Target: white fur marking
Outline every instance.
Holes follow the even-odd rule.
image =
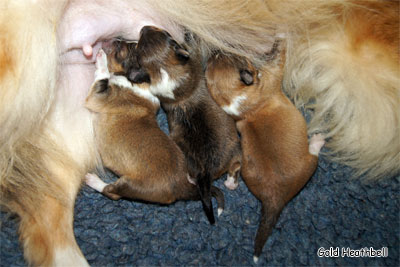
[[[89,265],[84,257],[77,251],[71,247],[68,247],[64,248],[59,248],[55,250],[55,256],[53,266],[89,266]]]
[[[322,134],[315,134],[311,137],[309,147],[309,153],[312,155],[318,156],[319,153],[321,149],[325,143],[325,142],[324,138]]]
[[[157,97],[154,96],[150,91],[143,89],[136,85],[131,83],[125,76],[115,76],[113,75],[110,79],[110,83],[111,83],[120,87],[123,87],[129,89],[137,95],[146,99],[158,105],[160,103]]]
[[[161,76],[161,80],[158,84],[152,85],[150,85],[150,91],[153,95],[162,96],[167,98],[174,99],[174,95],[173,91],[179,86],[178,82],[174,80],[171,80],[168,74],[165,70],[161,68],[160,70]]]
[[[132,83],[124,76],[116,75],[112,75],[110,79],[109,78],[109,83],[115,85],[119,87],[127,88],[128,89],[132,89]]]
[[[100,49],[96,57],[96,61],[95,66],[96,66],[95,77],[95,82],[101,80],[110,78],[110,74],[108,70],[107,61],[107,57],[105,53],[102,49]]]
[[[229,189],[231,190],[235,190],[238,186],[238,184],[239,183],[235,182],[235,178],[232,176],[228,175],[227,179],[224,181],[224,185]]]
[[[259,259],[258,257],[254,256],[253,255],[253,259],[254,263],[257,263]]]
[[[87,185],[95,190],[99,192],[103,192],[105,186],[109,185],[108,184],[104,182],[95,174],[87,173],[85,176],[85,180]]]
[[[219,218],[220,216],[223,212],[223,209],[222,208],[218,208],[217,210],[217,214]]]
[[[190,174],[187,174],[187,178],[189,182],[190,183],[194,185],[196,185],[196,181],[192,178],[188,175]]]
[[[224,106],[222,107],[225,112],[231,115],[235,115],[238,116],[240,115],[240,111],[239,110],[241,102],[247,99],[247,96],[243,94],[244,95],[240,95],[234,98],[229,106]]]

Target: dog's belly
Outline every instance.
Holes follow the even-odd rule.
[[[72,78],[76,75],[81,76],[79,80],[75,79],[69,83],[68,92],[72,92],[77,90],[81,93],[72,93],[80,98],[79,102],[83,101],[88,91],[88,88],[93,80],[93,75],[87,75],[84,77],[78,73],[94,73],[94,65],[95,57],[103,42],[118,37],[120,37],[131,40],[138,40],[140,29],[145,25],[154,25],[167,30],[173,35],[182,40],[179,28],[168,24],[151,10],[145,0],[115,0],[111,1],[107,0],[72,0],[67,6],[58,28],[57,37],[59,42],[61,62],[67,65],[71,64],[80,66],[69,67],[61,69],[60,79],[68,79]],[[84,55],[83,50],[83,46],[90,46],[94,51],[89,55]],[[60,82],[66,84],[65,80]],[[68,70],[68,74],[64,73]]]
[[[182,40],[182,35],[180,29],[167,23],[151,10],[145,0],[112,0],[71,0],[66,7],[57,30],[57,39],[60,51],[60,71],[57,83],[57,95],[49,119],[50,130],[57,132],[54,136],[55,141],[76,159],[80,162],[92,161],[94,148],[92,120],[90,112],[84,107],[84,102],[94,78],[95,66],[94,67],[95,57],[103,42],[118,37],[130,40],[138,40],[141,27],[145,25],[154,25],[167,30],[178,39]],[[89,46],[92,50],[92,54],[83,53],[83,46]]]

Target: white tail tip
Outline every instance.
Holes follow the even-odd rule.
[[[259,258],[255,256],[253,256],[253,259],[254,263],[258,263]]]

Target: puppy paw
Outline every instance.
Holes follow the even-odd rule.
[[[229,189],[231,190],[235,190],[238,186],[238,182],[237,181],[236,182],[234,177],[228,175],[227,179],[224,181],[224,185]]]
[[[325,143],[324,136],[321,134],[315,134],[311,137],[309,145],[309,153],[313,155],[318,156],[319,153],[321,149]]]
[[[257,256],[253,256],[253,260],[255,264],[257,264],[259,259]]]
[[[88,186],[99,192],[102,192],[105,186],[107,186],[107,183],[103,182],[96,174],[87,173],[85,176],[85,181]]]
[[[98,53],[97,52],[95,67],[96,65],[95,77],[95,81],[101,80],[104,79],[108,79],[110,78],[110,74],[108,70],[107,61],[107,57],[105,53],[101,48]]]
[[[217,211],[217,216],[220,217],[220,216],[223,212],[223,208],[218,208]]]

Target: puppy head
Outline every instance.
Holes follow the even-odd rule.
[[[111,101],[110,100],[111,96],[116,93],[114,92],[113,94],[114,88],[113,88],[109,86],[109,80],[107,79],[103,79],[105,80],[100,80],[94,83],[91,88],[85,102],[85,107],[91,111],[94,112],[99,113],[103,113],[106,111],[107,107],[107,103]]]
[[[261,94],[259,71],[246,59],[244,58],[231,55],[220,54],[216,54],[209,59],[207,66],[206,74],[207,86],[213,99],[230,115],[239,120],[245,112],[257,102]]]
[[[161,29],[151,26],[146,26],[141,29],[140,37],[137,48],[138,56],[138,63],[143,70],[149,74],[152,93],[160,97],[167,99],[174,99],[185,92],[179,92],[177,88],[187,84],[189,81],[194,79],[194,72],[191,66],[192,56],[188,50],[188,48],[174,40],[169,33]]]
[[[281,82],[282,78],[283,68],[282,64],[276,64],[282,59],[276,58],[267,62],[262,68],[258,69],[246,58],[233,55],[220,54],[216,54],[209,59],[207,66],[206,75],[207,85],[211,95],[218,104],[230,115],[237,119],[242,118],[248,111],[256,109],[261,105],[272,95],[277,93],[280,89]]]
[[[109,71],[117,75],[121,75],[126,77],[130,81],[134,83],[141,83],[145,82],[150,83],[149,75],[141,69],[138,63],[137,56],[137,42],[129,42],[116,40],[111,42],[105,43],[103,45],[103,49],[107,55],[108,67]]]

